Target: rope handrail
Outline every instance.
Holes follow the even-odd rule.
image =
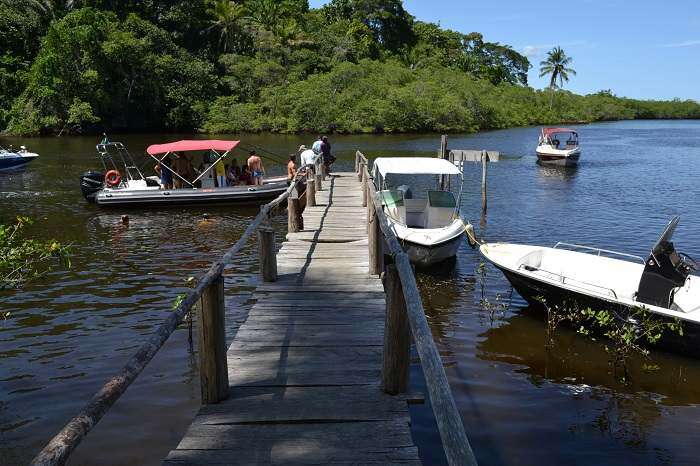
[[[47,444],[31,462],[31,466],[48,465],[64,465],[72,452],[126,390],[153,358],[194,305],[202,296],[206,288],[214,283],[222,274],[226,265],[230,264],[237,253],[241,251],[258,227],[269,217],[272,210],[290,196],[302,179],[302,171],[313,165],[306,165],[300,168],[287,190],[270,202],[264,205],[256,217],[251,222],[237,242],[223,255],[219,261],[215,261],[208,270],[188,293],[176,308],[142,345],[117,374],[110,378],[95,394],[79,413],[68,422]]]
[[[358,150],[356,160],[360,164],[360,154],[364,159],[364,176],[367,181],[368,195],[368,202],[372,202],[380,229],[393,259],[400,279],[410,328],[423,370],[432,407],[448,463],[452,465],[478,465],[466,434],[462,420],[451,392],[450,388],[440,355],[434,341],[425,313],[413,270],[408,256],[401,246],[383,210],[380,199],[367,170],[367,159]]]

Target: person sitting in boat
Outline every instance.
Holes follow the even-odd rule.
[[[183,179],[187,180],[187,175],[189,162],[183,153],[175,153],[175,159],[173,164],[175,173],[180,176],[173,176],[175,190],[176,189],[180,189],[188,186],[183,180]]]
[[[296,176],[297,171],[296,162],[296,156],[294,155],[290,155],[290,157],[289,161],[287,165],[287,183],[289,186]]]
[[[228,186],[234,186],[237,184],[239,172],[238,174],[236,173],[239,169],[236,158],[233,158],[231,164],[227,165],[226,176]]]
[[[263,185],[263,177],[265,172],[262,160],[257,154],[255,150],[251,150],[249,153],[249,157],[247,161],[247,165],[250,170],[252,177],[252,185]]]
[[[170,156],[166,156],[163,160],[155,165],[154,169],[160,177],[160,181],[161,189],[173,189],[173,179]]]
[[[201,183],[201,188],[211,188],[215,187],[214,176],[210,159],[209,152],[204,153],[203,161],[199,167],[199,175],[204,174],[204,176],[200,179]]]
[[[560,143],[560,141],[556,138],[552,140],[552,146],[556,148],[557,149],[559,149]]]
[[[239,179],[239,184],[246,185],[251,185],[252,183],[252,174],[250,170],[247,165],[243,165],[241,173]]]

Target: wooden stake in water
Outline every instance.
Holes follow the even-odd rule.
[[[488,161],[488,155],[487,151],[483,150],[481,155],[482,163],[482,211],[485,212],[487,211],[487,183]]]

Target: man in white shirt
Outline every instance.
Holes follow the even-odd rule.
[[[312,150],[317,154],[321,154],[322,136],[319,136],[312,146]]]
[[[307,165],[313,164],[315,165],[319,156],[312,149],[307,149],[305,145],[299,146],[300,158],[300,167],[303,167]]]

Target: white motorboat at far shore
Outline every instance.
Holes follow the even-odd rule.
[[[542,164],[564,166],[569,166],[577,164],[581,154],[581,150],[579,146],[578,134],[575,130],[566,128],[542,128],[536,150],[538,161]],[[564,136],[566,138],[563,144],[561,140]]]
[[[374,160],[373,168],[374,182],[385,212],[394,232],[413,263],[423,267],[435,264],[455,256],[460,244],[464,237],[467,226],[461,217],[459,208],[463,183],[463,175],[455,165],[444,159],[419,157],[381,157]],[[414,187],[406,185],[393,186],[386,181],[390,175],[408,175],[415,181],[432,182],[438,179],[439,186],[435,189],[421,192]],[[458,176],[460,183],[459,197],[455,198],[454,194],[445,188],[445,179],[451,176]]]

